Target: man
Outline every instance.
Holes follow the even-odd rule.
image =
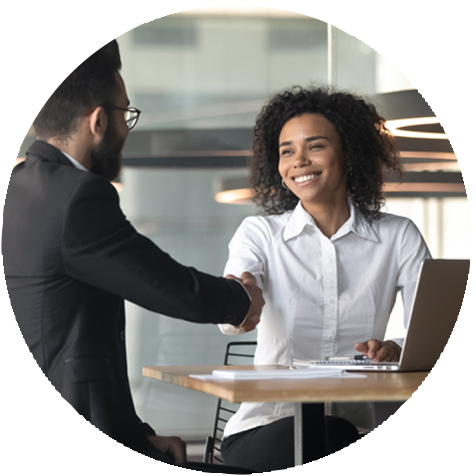
[[[128,300],[153,311],[198,323],[228,323],[246,328],[255,326],[264,303],[261,291],[250,276],[243,276],[243,281],[214,277],[179,264],[133,228],[121,211],[117,193],[110,182],[119,173],[121,152],[129,131],[137,122],[139,111],[130,107],[124,83],[119,73],[121,62],[117,42],[113,41],[86,60],[62,83],[42,109],[34,123],[38,139],[28,151],[24,162],[15,167],[11,177],[4,208],[3,251],[7,287],[18,324],[29,347],[42,370],[62,396],[84,417],[103,432],[133,450],[162,461],[184,465],[186,456],[183,441],[159,436],[136,415],[130,390],[126,365],[124,300]]]

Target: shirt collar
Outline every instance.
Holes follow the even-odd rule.
[[[348,203],[350,214],[349,218],[336,233],[331,239],[335,240],[342,237],[351,232],[365,239],[378,242],[378,238],[376,233],[371,224],[353,204],[349,199]],[[316,227],[314,220],[309,213],[305,211],[300,201],[293,211],[284,229],[283,236],[284,240],[287,241],[301,234],[306,226],[311,226]]]
[[[71,162],[77,169],[87,172],[90,172],[84,166],[75,159],[66,153],[64,152],[62,152]]]
[[[301,234],[304,229],[307,225],[316,226],[311,216],[306,212],[302,206],[301,201],[299,201],[296,207],[292,212],[290,217],[284,229],[283,236],[284,240],[287,241]]]

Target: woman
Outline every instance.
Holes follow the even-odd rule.
[[[229,244],[230,254],[224,273],[240,277],[245,272],[252,273],[263,291],[266,302],[258,329],[255,363],[291,365],[294,360],[313,360],[336,356],[348,356],[361,352],[378,361],[394,361],[399,359],[401,340],[384,340],[385,329],[398,291],[402,293],[407,323],[420,265],[430,254],[418,230],[409,219],[380,212],[384,202],[382,190],[386,170],[401,173],[402,168],[395,145],[375,107],[355,95],[323,89],[304,90],[297,87],[275,96],[258,116],[254,134],[251,180],[257,203],[265,211],[265,216],[246,218]],[[238,464],[257,471],[269,471],[293,466],[293,406],[285,403],[244,403],[227,425],[221,452],[227,464]],[[328,450],[336,451],[357,440],[357,430],[347,420],[328,416],[326,426]],[[239,328],[228,325],[219,326],[225,334],[237,334],[252,328],[255,324],[246,323]]]

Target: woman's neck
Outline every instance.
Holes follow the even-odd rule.
[[[350,217],[350,211],[346,199],[337,202],[325,203],[327,204],[302,203],[303,208],[310,214],[317,226],[326,237],[330,238],[335,234]]]

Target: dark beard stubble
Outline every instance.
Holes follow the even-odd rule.
[[[124,143],[118,136],[114,123],[110,119],[109,125],[102,140],[91,152],[91,172],[92,172],[105,178],[110,181],[112,181],[118,177],[121,169],[121,154]]]

